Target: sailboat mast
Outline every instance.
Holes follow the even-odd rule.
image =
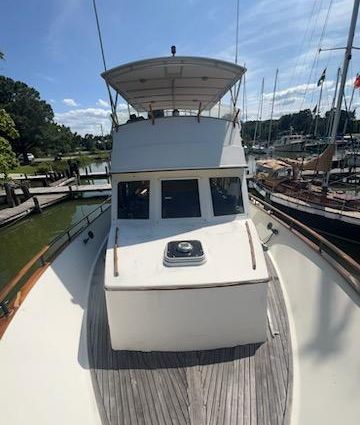
[[[317,135],[318,124],[320,113],[321,103],[323,88],[324,81],[322,81],[321,84],[319,98],[317,107],[317,111],[315,123],[314,134],[315,138]]]
[[[348,107],[346,108],[347,110],[346,118],[345,121],[343,129],[343,135],[345,136],[346,133],[349,120],[349,114],[351,111],[352,104],[356,87],[353,84],[352,91],[350,101]],[[344,105],[346,106],[346,104]]]
[[[329,137],[331,134],[331,132],[334,115],[334,111],[337,94],[338,90],[341,68],[339,67],[337,71],[337,76],[336,81],[334,94],[331,107],[329,118],[328,129],[326,133]]]
[[[338,97],[337,102],[331,135],[330,143],[335,144],[337,132],[339,125],[340,120],[342,103],[343,99],[348,70],[350,60],[351,60],[352,51],[354,36],[358,14],[360,0],[355,0],[354,2],[351,20],[348,37],[347,45],[345,50],[344,59]],[[325,187],[328,187],[330,172],[327,172],[325,182]]]
[[[263,76],[262,81],[260,93],[259,104],[256,123],[255,128],[253,141],[255,142],[256,140],[257,133],[259,127],[259,136],[260,134],[261,124],[262,114],[263,102],[264,84],[264,78]]]
[[[341,109],[344,93],[348,70],[350,59],[351,61],[352,49],[354,35],[358,13],[360,0],[355,0],[354,3],[350,27],[347,44],[345,51],[344,60],[342,70],[343,70],[340,83],[339,92],[334,119],[331,136],[331,143],[335,143],[336,136],[339,124],[341,113]]]
[[[270,143],[271,139],[272,123],[273,119],[273,115],[275,99],[276,90],[277,86],[278,70],[277,68],[276,70],[273,93],[272,102],[271,113],[270,117],[269,130],[268,137],[267,148],[269,148]]]

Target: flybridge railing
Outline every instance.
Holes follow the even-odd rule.
[[[299,221],[283,212],[272,205],[257,197],[251,194],[249,196],[252,201],[261,207],[273,217],[277,219],[291,231],[294,233],[332,264],[336,269],[349,283],[354,290],[360,295],[360,264],[348,255],[338,248],[325,238]]]
[[[20,305],[23,297],[22,288],[27,293],[36,277],[38,277],[46,268],[61,252],[66,246],[110,207],[110,198],[108,198],[88,214],[81,219],[52,240],[49,244],[44,247],[30,260],[25,265],[0,291],[0,317],[7,316],[11,313],[12,308]],[[85,244],[95,236],[90,231],[84,241]]]

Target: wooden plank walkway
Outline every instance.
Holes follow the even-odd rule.
[[[96,192],[111,191],[111,183],[108,184],[100,184],[78,185],[67,186],[45,187],[37,187],[29,188],[29,191],[32,196],[56,194],[64,194],[79,193],[92,192]],[[21,189],[16,189],[15,194],[20,196],[24,194]],[[5,197],[6,195],[5,191],[0,191],[0,198],[1,196]]]
[[[101,255],[96,266],[90,291],[87,319],[88,348],[94,388],[103,424],[112,425],[283,425],[290,410],[292,386],[292,366],[289,329],[285,305],[278,279],[269,261],[269,268],[272,278],[269,286],[268,309],[269,316],[268,341],[262,344],[252,344],[230,348],[204,351],[184,352],[153,352],[147,353],[127,351],[112,351],[110,344],[103,286],[104,266],[104,259]]]
[[[17,181],[28,181],[49,180],[52,176],[51,172],[48,174],[39,174],[35,175],[21,174],[10,174],[9,176],[12,180]],[[95,172],[87,172],[89,173],[83,172],[79,173],[79,177],[83,179],[106,178],[110,177],[110,173],[105,171],[97,171]],[[2,174],[0,174],[0,178],[4,178]]]
[[[33,212],[35,206],[33,198],[31,198],[26,201],[15,207],[11,208],[5,208],[0,210],[0,227],[11,223],[25,217]],[[44,194],[37,197],[41,208],[45,208],[63,200],[69,196],[68,194]]]

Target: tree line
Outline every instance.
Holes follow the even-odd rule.
[[[12,149],[16,155],[22,154],[26,160],[26,156],[28,152],[33,153],[36,157],[52,155],[65,154],[79,149],[83,149],[92,151],[98,149],[111,149],[111,135],[99,136],[95,136],[91,134],[87,134],[83,136],[73,131],[68,127],[59,124],[54,121],[54,113],[52,107],[45,100],[41,99],[40,94],[35,88],[29,86],[23,82],[14,80],[8,77],[0,76],[0,110],[2,110],[12,119],[17,134],[5,135],[3,130],[2,137],[8,139]],[[0,127],[0,136],[2,131]]]
[[[292,131],[293,134],[299,134],[310,135],[318,137],[326,137],[330,134],[334,111],[327,111],[323,117],[317,117],[310,109],[306,109],[299,112],[290,114],[283,115],[278,119],[272,121],[271,132],[271,139],[273,141]],[[245,142],[253,141],[256,128],[256,142],[263,142],[268,140],[270,125],[270,120],[261,121],[248,121],[242,124],[242,136]],[[344,134],[344,129],[346,134],[352,133],[360,133],[360,120],[356,120],[354,111],[347,113],[344,109],[341,113],[338,135]]]

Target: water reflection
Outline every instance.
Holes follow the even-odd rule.
[[[70,226],[92,211],[99,203],[103,202],[104,198],[83,198],[85,199],[66,201],[51,207],[44,210],[42,214],[33,215],[26,219],[0,230],[0,289],[44,246]]]

